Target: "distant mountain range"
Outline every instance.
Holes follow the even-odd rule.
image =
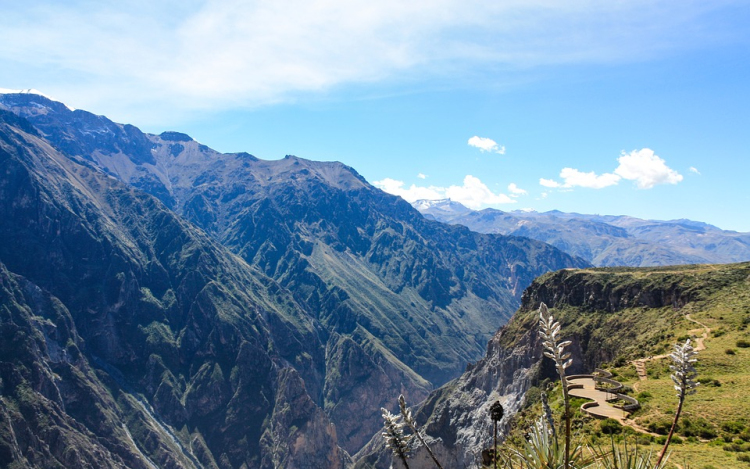
[[[421,200],[411,204],[427,218],[451,224],[463,225],[474,231],[526,237],[546,242],[572,255],[580,257],[597,266],[656,266],[701,263],[732,263],[750,260],[750,234],[723,230],[709,224],[683,219],[666,221],[644,220],[627,216],[607,216],[566,213],[555,210],[541,213],[533,211],[517,211],[505,212],[494,209],[474,211],[458,203],[447,199],[433,201]]]
[[[152,135],[32,93],[0,93],[0,405],[6,418],[0,422],[0,466],[30,467],[228,468],[233,467],[343,467],[380,427],[379,407],[392,406],[393,396],[403,393],[415,402],[463,371],[466,363],[480,359],[489,338],[514,313],[525,287],[544,272],[590,264],[547,244],[522,237],[478,233],[426,219],[407,203],[371,186],[351,168],[339,163],[321,163],[290,156],[278,161],[262,161],[247,153],[221,154],[176,131]]]

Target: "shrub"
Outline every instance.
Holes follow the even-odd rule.
[[[729,348],[725,350],[725,354],[730,355],[736,355],[736,350],[734,349]]]
[[[737,347],[742,348],[749,348],[750,346],[750,341],[745,339],[739,339],[741,340],[737,340],[736,345]]]
[[[741,454],[743,455],[737,455],[737,459],[742,462],[750,462],[750,455]]]
[[[684,418],[682,421],[682,427],[679,433],[686,437],[699,437],[705,439],[715,439],[718,435],[716,429],[710,422],[703,418],[693,419]]]
[[[720,381],[712,378],[710,377],[703,377],[698,379],[698,382],[706,386],[720,387],[721,385]]]
[[[672,425],[672,421],[667,419],[661,419],[656,421],[651,422],[648,424],[648,428],[651,432],[656,433],[662,435],[667,435]]]
[[[648,399],[652,397],[652,395],[651,393],[647,391],[643,391],[638,394],[637,397],[638,400],[644,400]]]
[[[600,429],[602,433],[610,435],[622,433],[621,432],[623,428],[621,424],[617,420],[610,418],[606,418],[600,422]]]
[[[722,430],[727,432],[736,434],[740,433],[744,430],[745,426],[743,423],[735,421],[724,422],[721,426]]]
[[[636,444],[639,445],[643,445],[645,446],[650,445],[653,440],[653,438],[649,435],[639,435],[636,439]]]

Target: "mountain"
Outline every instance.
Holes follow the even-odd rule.
[[[221,154],[176,131],[153,135],[30,93],[0,95],[2,150],[0,256],[10,286],[0,305],[16,312],[2,321],[3,333],[11,337],[19,326],[30,339],[18,348],[31,371],[18,377],[10,349],[1,356],[3,404],[25,425],[0,433],[6,451],[0,457],[33,467],[68,465],[60,451],[85,437],[107,448],[109,466],[238,467],[339,467],[380,428],[379,407],[401,392],[418,402],[435,387],[460,374],[467,362],[480,358],[488,338],[514,311],[524,287],[545,271],[588,265],[546,244],[522,238],[480,234],[427,220],[402,200],[373,188],[352,169],[339,163],[319,163],[290,156],[278,161],[262,161],[246,153]],[[51,316],[20,296],[27,284],[63,312]],[[69,440],[55,440],[58,419],[73,428]],[[55,423],[35,421],[55,398]],[[61,343],[80,358],[60,365]],[[89,446],[81,461],[92,461],[104,449]],[[107,416],[92,414],[80,402],[91,402]],[[63,339],[47,340],[56,329]],[[37,408],[21,408],[25,398]]]
[[[3,347],[0,362],[4,427],[0,435],[0,466],[13,461],[19,467],[272,467],[282,460],[287,467],[298,467],[307,459],[325,457],[333,467],[342,467],[349,457],[338,447],[334,427],[305,391],[321,388],[325,361],[320,326],[290,292],[175,215],[155,199],[83,164],[75,163],[48,144],[29,123],[7,112],[0,112],[0,219],[0,304]]]
[[[552,361],[543,357],[538,328],[540,302],[546,303],[561,326],[560,339],[573,341],[569,347],[573,361],[566,374],[591,373],[598,367],[605,367],[615,373],[618,379],[632,387],[648,391],[642,398],[642,408],[633,418],[640,427],[659,428],[663,435],[669,430],[676,402],[666,356],[675,343],[702,336],[705,349],[699,352],[697,366],[700,385],[697,395],[689,398],[685,408],[685,420],[708,427],[711,442],[694,441],[695,446],[674,450],[673,461],[694,458],[698,454],[712,454],[704,463],[724,462],[725,467],[739,467],[734,456],[727,461],[726,456],[731,447],[723,448],[715,438],[734,421],[746,421],[750,410],[743,398],[750,375],[747,366],[750,356],[748,326],[750,322],[750,263],[721,265],[697,265],[643,268],[603,268],[559,271],[541,276],[524,292],[522,304],[509,323],[499,330],[488,345],[485,357],[468,367],[463,375],[434,391],[416,409],[415,417],[426,433],[426,439],[445,467],[477,467],[480,452],[491,445],[492,433],[488,407],[498,399],[504,407],[506,416],[500,427],[504,435],[513,420],[539,401],[540,392],[547,387],[547,382],[558,380]],[[379,434],[357,456],[356,468],[390,468],[392,457]],[[661,361],[648,366],[648,380],[639,380],[631,360],[662,356]],[[422,446],[414,451],[408,466],[416,469],[435,467]],[[690,423],[684,423],[679,430],[687,437]],[[556,395],[550,394],[551,406],[560,406]],[[724,441],[731,442],[736,436],[725,431]],[[579,432],[584,435],[594,433],[599,428],[594,427]]]
[[[546,242],[572,255],[578,256],[598,266],[652,266],[700,263],[732,263],[750,260],[750,234],[723,230],[709,224],[682,219],[666,221],[644,220],[626,216],[604,216],[562,212],[554,210],[549,212],[521,211],[504,212],[493,209],[473,211],[449,200],[435,201],[418,201],[413,204],[425,217],[447,223],[464,225],[477,232],[522,236]]]

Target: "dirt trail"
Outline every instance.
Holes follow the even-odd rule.
[[[685,319],[701,326],[701,329],[693,329],[688,332],[692,335],[696,335],[701,332],[702,332],[701,336],[696,338],[694,350],[699,351],[706,350],[705,341],[712,330],[704,324],[690,317],[690,314],[686,314]],[[646,362],[649,361],[656,360],[668,357],[670,353],[634,360],[631,362],[634,366],[638,375],[639,380],[643,381],[648,379],[646,368]],[[637,392],[637,383],[636,382],[633,387]]]

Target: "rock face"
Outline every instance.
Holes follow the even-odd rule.
[[[130,457],[161,467],[334,467],[347,461],[380,427],[379,410],[401,392],[417,402],[435,387],[458,375],[467,361],[479,359],[489,335],[513,312],[525,285],[542,272],[586,264],[545,244],[521,238],[483,235],[425,220],[405,202],[373,188],[352,169],[338,163],[316,163],[293,157],[269,163],[245,154],[222,155],[175,131],[155,136],[35,95],[0,95],[0,259],[10,276],[31,283],[66,309],[78,337],[73,340],[101,400],[136,455],[119,456],[131,468]],[[37,459],[7,436],[11,460],[34,467],[61,464],[55,455]],[[13,409],[24,395],[25,378],[4,389],[4,404]],[[64,378],[55,391],[75,402],[85,401],[78,390],[70,390]],[[61,413],[85,426],[97,418],[67,413],[73,404],[63,401]],[[28,347],[42,364],[59,356],[65,345],[40,354]],[[78,430],[90,438],[108,438],[92,425]],[[31,432],[48,446],[51,436],[38,428]],[[35,402],[47,398],[33,386]],[[0,361],[12,372],[14,365],[2,355]]]
[[[156,199],[65,157],[6,112],[0,115],[0,201],[0,257],[3,263],[0,274],[3,348],[0,363],[5,430],[0,436],[0,466],[14,462],[31,467],[272,467],[279,445],[307,441],[287,456],[287,468],[317,459],[345,462],[348,456],[338,447],[334,430],[322,439],[318,429],[332,427],[330,421],[309,399],[294,412],[295,432],[278,433],[272,442],[262,436],[271,429],[291,399],[306,401],[289,392],[306,393],[304,384],[322,389],[325,364],[320,326],[286,289],[253,268],[163,207]],[[290,385],[296,375],[296,388]]]
[[[572,255],[578,256],[598,266],[660,266],[699,263],[730,263],[750,260],[750,234],[723,230],[708,224],[681,219],[668,221],[643,220],[626,216],[602,216],[552,211],[543,213],[518,211],[504,212],[493,209],[473,211],[449,200],[436,201],[417,201],[412,205],[428,218],[448,223],[464,225],[477,232],[522,236],[546,242]]]
[[[546,378],[557,379],[551,360],[543,358],[538,331],[538,305],[544,301],[562,326],[561,337],[572,342],[568,350],[572,353],[573,365],[567,370],[569,374],[588,373],[604,362],[611,362],[619,357],[630,359],[654,352],[650,349],[675,331],[675,325],[685,321],[681,309],[690,304],[700,304],[712,295],[739,286],[746,291],[750,280],[750,263],[719,266],[685,266],[658,268],[606,268],[583,270],[562,270],[541,276],[524,292],[522,305],[509,323],[498,331],[489,344],[484,358],[469,366],[463,375],[434,391],[418,408],[416,418],[426,431],[428,442],[445,467],[480,467],[478,456],[492,443],[491,422],[488,417],[490,405],[498,399],[505,408],[506,421],[523,406],[527,391]],[[356,456],[356,468],[389,468],[393,457],[383,446],[382,436],[377,435]],[[409,464],[412,468],[434,467],[425,450],[418,447]]]

